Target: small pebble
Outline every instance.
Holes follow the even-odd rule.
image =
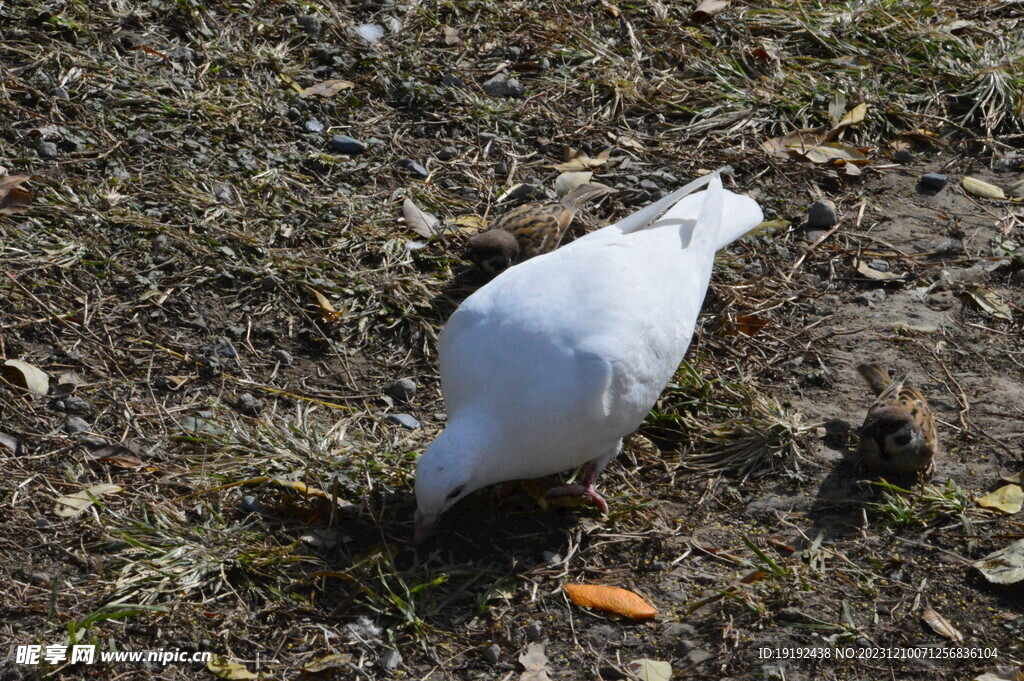
[[[226,327],[225,332],[230,336],[234,338],[242,338],[246,333],[246,327],[238,324],[231,324]]]
[[[73,416],[68,418],[63,429],[69,434],[76,434],[87,430],[90,428],[90,424],[82,418]]]
[[[288,351],[281,349],[274,349],[271,353],[272,358],[276,361],[284,365],[288,366],[293,363],[293,359]]]
[[[448,146],[450,147],[445,147],[436,153],[437,159],[444,161],[448,161],[458,156],[458,152],[456,148]]]
[[[446,74],[441,81],[442,85],[455,88],[465,88],[465,82],[458,76],[454,74]]]
[[[227,183],[219,183],[214,188],[213,194],[217,200],[223,203],[232,203],[234,200],[235,193],[231,184]]]
[[[378,660],[378,663],[381,668],[385,670],[395,670],[402,662],[402,655],[397,651],[386,647],[382,652]]]
[[[237,351],[230,342],[225,341],[216,346],[216,354],[220,357],[231,359],[237,357]]]
[[[241,510],[246,513],[263,513],[266,507],[255,497],[251,495],[247,495],[242,498],[240,506]]]
[[[489,94],[496,97],[522,97],[527,92],[517,79],[511,78],[504,73],[500,73],[488,80],[483,85],[483,89]]]
[[[819,199],[811,204],[808,209],[807,218],[807,226],[811,229],[828,229],[834,226],[837,222],[836,206],[831,200],[825,199]]]
[[[40,516],[35,518],[34,523],[37,529],[42,529],[46,528],[50,526],[50,522],[45,518]]]
[[[419,163],[411,159],[406,158],[399,161],[400,166],[405,169],[424,178],[428,177],[429,173],[425,167]]]
[[[658,184],[648,179],[643,179],[639,184],[640,187],[646,190],[651,191],[656,191],[661,188]]]
[[[938,193],[946,186],[948,179],[947,175],[936,173],[927,173],[920,178],[918,185],[920,191],[925,192]]]
[[[562,558],[560,554],[554,552],[548,551],[542,552],[542,557],[545,563],[549,565],[556,565],[562,562]]]
[[[543,634],[540,624],[536,622],[533,622],[524,629],[524,633],[529,641],[537,641],[542,638]]]
[[[69,93],[62,87],[55,87],[52,92],[55,97],[59,99],[66,100],[70,99]]]
[[[336,135],[331,138],[330,145],[332,150],[338,153],[349,155],[354,155],[359,154],[365,151],[366,145],[357,139],[343,135]]]
[[[58,154],[56,143],[44,141],[39,144],[36,149],[38,156],[45,159],[55,159]]]
[[[69,413],[76,414],[86,414],[91,411],[91,407],[86,401],[79,397],[75,396],[69,396],[62,401],[62,410]]]
[[[495,176],[501,177],[508,174],[508,168],[507,164],[503,163],[499,163],[494,166],[493,172]]]
[[[249,393],[243,393],[239,398],[236,407],[240,413],[250,416],[255,416],[259,414],[264,407],[263,402]]]
[[[420,427],[420,422],[409,414],[389,414],[384,418],[388,421],[410,430],[414,430]]]
[[[888,261],[877,259],[875,259],[868,262],[868,266],[872,269],[876,270],[880,272],[890,272],[890,265]]]
[[[319,36],[322,30],[322,23],[318,17],[314,15],[303,15],[298,18],[297,21],[298,26],[310,37],[315,39]]]
[[[899,149],[893,154],[893,158],[895,162],[902,163],[908,163],[913,161],[914,156],[909,150],[905,149]]]
[[[417,389],[417,384],[412,380],[408,378],[403,378],[390,382],[384,389],[385,394],[399,401],[409,401],[416,395]]]
[[[482,655],[483,659],[491,664],[497,664],[500,660],[501,647],[497,644],[493,644],[482,649]]]
[[[868,306],[883,302],[886,296],[885,291],[881,289],[873,289],[875,290],[866,291],[854,297],[852,302],[870,305]]]
[[[318,119],[314,118],[308,118],[303,125],[304,129],[308,132],[313,133],[318,133],[323,131],[324,125]]]

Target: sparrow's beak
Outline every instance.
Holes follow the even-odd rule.
[[[413,545],[418,545],[428,536],[436,521],[436,516],[426,516],[417,510],[415,514],[415,527],[412,541]]]

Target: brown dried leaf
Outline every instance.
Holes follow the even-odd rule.
[[[446,25],[442,25],[441,27],[444,43],[448,45],[453,45],[458,44],[461,40],[458,29]]]
[[[828,128],[821,126],[816,128],[791,131],[779,137],[770,139],[762,143],[762,148],[770,154],[787,159],[793,153],[800,155],[805,151],[821,144],[827,140]]]
[[[884,272],[871,268],[866,261],[858,261],[855,265],[855,270],[860,274],[866,278],[877,281],[892,281],[904,279],[904,275],[897,274],[892,272]]]
[[[102,483],[70,495],[58,497],[52,512],[61,517],[68,518],[76,516],[93,504],[95,499],[108,494],[115,494],[123,490],[120,486],[107,483]]]
[[[122,468],[137,468],[143,466],[144,462],[124,447],[117,445],[105,445],[88,453],[88,458],[95,461],[110,463]]]
[[[600,167],[608,161],[610,156],[611,148],[607,148],[600,153],[597,157],[591,158],[585,152],[569,149],[568,161],[553,166],[556,170],[567,172],[584,171]]]
[[[34,394],[44,396],[49,392],[49,379],[47,375],[35,366],[19,360],[10,359],[4,361],[0,368],[0,375],[9,382]]]
[[[970,286],[965,289],[969,297],[984,311],[994,318],[1000,319],[1008,321],[1012,321],[1012,312],[1008,304],[994,290],[980,286]]]
[[[329,321],[339,321],[342,317],[342,313],[335,309],[328,298],[318,290],[314,289],[310,289],[315,298],[322,317]]]
[[[519,662],[523,665],[524,670],[520,677],[520,681],[550,681],[547,671],[548,659],[545,652],[546,639],[544,642],[533,642],[529,644],[526,651],[519,657]]]
[[[930,607],[926,607],[920,612],[921,619],[937,633],[958,643],[963,642],[963,635],[944,618]]]
[[[626,667],[627,671],[634,675],[639,681],[669,681],[672,675],[672,666],[667,662],[642,658],[630,662]]]
[[[752,336],[764,329],[768,324],[767,320],[761,318],[754,314],[742,314],[730,319],[724,319],[720,327],[720,332],[725,335],[730,336],[744,335],[748,336]]]
[[[1024,681],[1024,672],[1019,671],[1017,668],[1010,666],[1001,666],[988,671],[974,678],[973,681]]]
[[[407,225],[416,233],[425,238],[429,238],[433,236],[437,233],[436,227],[439,221],[436,217],[424,211],[420,208],[410,199],[406,198],[403,203],[403,216]]]
[[[579,584],[568,584],[563,587],[570,598],[577,605],[615,613],[636,620],[654,618],[658,612],[650,603],[634,592],[614,586]]]
[[[338,79],[329,79],[306,88],[299,94],[304,97],[311,96],[315,96],[330,97],[343,90],[355,88],[355,84],[349,81]]]
[[[221,655],[213,655],[207,663],[207,669],[217,677],[226,681],[242,681],[259,678],[256,675],[249,671],[241,664]]]
[[[866,115],[868,107],[867,103],[860,103],[852,109],[838,122],[833,130],[833,134],[847,127],[861,123],[864,119]]]
[[[714,15],[726,9],[730,4],[730,0],[705,0],[695,8],[692,14],[692,19],[699,22],[709,20]]]
[[[979,570],[988,581],[997,584],[1013,584],[1024,581],[1024,539],[1021,539],[972,563],[972,566]]]
[[[352,654],[331,654],[309,662],[301,668],[303,672],[309,674],[318,674],[327,671],[339,669],[347,669],[352,659]]]
[[[826,164],[835,161],[842,161],[850,163],[868,163],[868,157],[856,148],[841,142],[830,142],[808,149],[793,147],[789,147],[793,152],[816,164]]]
[[[20,188],[20,185],[31,179],[31,175],[5,175],[0,177],[0,214],[12,214],[27,211],[32,199],[32,195],[30,191]]]

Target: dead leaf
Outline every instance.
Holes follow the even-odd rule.
[[[973,681],[1024,681],[1024,673],[1020,672],[1017,668],[1010,666],[1002,666],[986,672],[974,678]]]
[[[997,584],[1014,584],[1024,580],[1024,539],[1021,539],[972,563],[972,566],[979,570],[988,581]]]
[[[12,214],[27,211],[32,200],[32,195],[30,191],[20,188],[20,185],[31,179],[31,175],[5,175],[0,177],[0,214]]]
[[[707,21],[714,15],[726,9],[730,4],[730,0],[705,0],[695,8],[692,14],[693,21]]]
[[[19,360],[10,359],[4,361],[3,365],[0,365],[0,374],[9,382],[34,394],[44,396],[49,392],[49,378],[44,372],[32,365]]]
[[[582,185],[590,181],[593,177],[593,173],[589,171],[577,171],[575,172],[563,172],[555,180],[554,187],[556,194],[560,197],[564,197],[572,191]]]
[[[653,618],[657,615],[658,611],[644,599],[632,591],[613,586],[582,584],[567,584],[563,588],[576,605],[607,611],[636,620]]]
[[[1005,192],[1007,196],[1016,198],[1019,197],[1024,197],[1024,178],[1011,184],[1006,188]]]
[[[1007,514],[1014,514],[1020,512],[1024,504],[1024,491],[1019,485],[1013,484],[1009,484],[977,499],[977,503],[983,507],[997,510]]]
[[[890,272],[885,272],[871,268],[865,261],[857,261],[855,264],[855,270],[864,277],[876,281],[889,281],[902,280],[906,277],[902,275]]]
[[[668,681],[672,675],[672,666],[667,662],[663,661],[659,661],[643,658],[629,662],[626,667],[626,670],[633,674],[640,681]]]
[[[761,318],[754,314],[742,314],[730,319],[724,319],[719,329],[722,334],[729,336],[734,336],[741,335],[752,336],[764,329],[768,324],[767,320]]]
[[[126,448],[119,445],[105,445],[88,453],[87,457],[92,460],[101,462],[110,463],[122,468],[137,468],[143,466],[144,462],[132,453]]]
[[[444,43],[448,45],[453,45],[458,44],[461,40],[458,29],[446,25],[442,25],[441,27]]]
[[[942,636],[948,638],[957,643],[963,642],[963,635],[942,616],[930,607],[927,607],[922,610],[920,615],[922,620],[937,633]]]
[[[845,173],[849,176],[854,177],[862,175],[862,171],[859,166],[853,164],[853,163],[848,162],[844,164],[844,169]]]
[[[104,495],[118,493],[123,490],[119,486],[107,483],[101,483],[70,495],[58,497],[52,511],[58,516],[66,518],[74,517],[78,515],[94,503],[94,500]]]
[[[243,666],[239,663],[235,662],[224,656],[218,655],[212,655],[210,660],[207,663],[208,670],[216,676],[227,681],[242,681],[248,679],[254,679],[258,677]]]
[[[1012,312],[1008,304],[994,290],[980,286],[970,286],[965,289],[969,297],[984,311],[994,318],[1000,319],[1008,321],[1012,321]]]
[[[318,488],[310,486],[305,483],[298,481],[279,478],[272,478],[267,481],[271,484],[284,488],[292,489],[306,496],[312,496],[328,500],[332,500],[332,495]],[[339,508],[348,508],[354,505],[352,503],[339,497],[334,497]]]
[[[570,148],[567,161],[553,166],[556,170],[568,172],[584,171],[600,167],[608,162],[610,156],[611,148],[607,148],[600,153],[597,157],[591,158],[584,152],[571,149]]]
[[[1009,483],[1024,484],[1024,471],[1013,473],[1000,473],[1000,480],[1004,482]]]
[[[844,161],[850,163],[864,163],[868,161],[868,157],[856,148],[841,142],[829,142],[807,149],[789,147],[793,152],[816,164],[826,164],[835,161]]]
[[[964,177],[962,181],[963,187],[966,192],[975,196],[992,199],[1003,200],[1007,198],[1003,190],[999,187],[972,177]]]
[[[403,216],[407,225],[416,233],[425,238],[429,238],[437,234],[436,226],[440,222],[436,217],[424,211],[420,208],[410,199],[406,198],[403,203]]]
[[[0,431],[0,446],[8,450],[11,454],[16,455],[20,454],[21,447],[20,442],[17,438],[4,432]]]
[[[189,376],[165,376],[167,381],[168,385],[167,387],[171,390],[176,390],[183,386],[190,378]]]
[[[315,289],[310,289],[314,296],[320,309],[321,316],[328,321],[338,321],[343,317],[342,313],[336,310],[328,298],[322,293]]]
[[[355,88],[355,84],[346,80],[336,79],[329,79],[309,87],[301,91],[300,95],[304,97],[311,96],[315,96],[330,97],[343,90]]]
[[[861,123],[865,118],[869,106],[865,103],[860,103],[848,112],[835,126],[832,132],[837,132],[847,127]]]
[[[450,224],[457,225],[471,231],[481,231],[486,228],[487,222],[485,219],[477,215],[466,215],[464,216],[460,216],[450,220]]]
[[[609,137],[620,147],[631,149],[635,151],[643,151],[645,148],[641,142],[631,136],[623,135],[617,135],[613,133],[609,133]]]
[[[309,662],[302,667],[302,671],[308,674],[318,674],[326,671],[347,668],[351,662],[352,658],[352,654],[332,654]]]
[[[533,642],[529,644],[526,651],[519,657],[519,662],[524,666],[524,671],[520,677],[520,681],[550,681],[547,671],[548,659],[545,652],[546,640],[542,642]]]
[[[788,158],[793,153],[802,155],[803,151],[818,146],[827,140],[828,128],[820,126],[816,128],[791,131],[779,137],[768,140],[762,143],[762,148],[770,154],[784,158]]]
[[[828,109],[833,126],[836,126],[842,118],[846,110],[846,98],[842,93],[836,92],[830,102]]]

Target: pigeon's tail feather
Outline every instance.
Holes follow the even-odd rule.
[[[763,213],[757,202],[749,196],[738,194],[728,191],[723,191],[723,198],[722,217],[716,241],[716,250],[722,249],[754,228],[763,221]]]

